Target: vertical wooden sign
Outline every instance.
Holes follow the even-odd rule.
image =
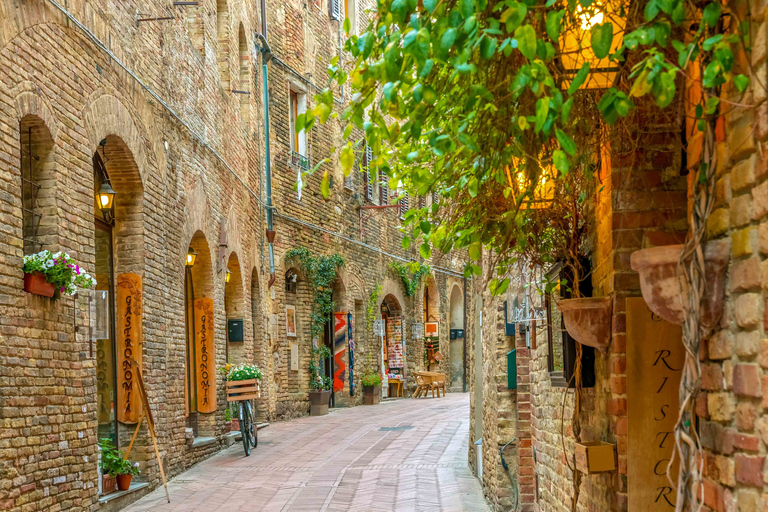
[[[674,446],[674,428],[678,415],[678,389],[685,356],[681,327],[665,321],[652,313],[642,297],[626,298],[626,314],[627,328],[626,351],[627,369],[626,374],[627,390],[628,452],[627,468],[629,512],[675,511],[676,494],[666,475],[666,471]],[[676,479],[677,469],[676,463],[671,474]]]
[[[214,337],[214,304],[212,298],[199,298],[194,301],[195,341],[195,358],[197,389],[197,400],[198,412],[205,413],[215,412],[217,406]]]
[[[116,301],[117,305],[116,322],[117,380],[117,420],[124,423],[134,423],[138,421],[142,406],[138,393],[135,372],[131,365],[131,360],[135,359],[140,367],[142,366],[143,342],[142,322],[143,315],[142,277],[136,274],[126,273],[116,277]]]

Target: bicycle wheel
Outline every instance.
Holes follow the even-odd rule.
[[[247,401],[244,405],[241,401],[240,408],[240,422],[241,434],[245,455],[248,456],[250,455],[251,442],[250,441],[250,423],[249,425],[250,416],[247,408],[248,404]]]
[[[258,444],[258,429],[255,420],[250,400],[245,403],[246,413],[249,419],[249,429],[248,429],[250,440],[251,446],[255,448]]]

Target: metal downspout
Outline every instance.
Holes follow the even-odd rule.
[[[268,250],[270,270],[269,289],[274,284],[275,280],[274,231],[271,174],[269,117],[268,63],[272,56],[270,48],[264,35],[260,34],[255,34],[261,43],[260,49],[262,56],[263,93],[264,107],[265,160],[266,186],[266,210]],[[262,29],[266,26],[265,10],[262,10]],[[264,9],[264,1],[262,1],[262,9]]]

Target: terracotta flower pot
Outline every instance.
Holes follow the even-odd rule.
[[[328,414],[329,405],[331,393],[329,390],[322,390],[318,391],[309,391],[310,411],[310,415],[315,416],[319,416]]]
[[[47,297],[53,297],[55,290],[55,288],[53,284],[47,282],[45,275],[38,271],[31,273],[24,273],[24,290],[29,293]]]
[[[684,245],[669,245],[640,250],[631,254],[631,267],[639,273],[642,295],[652,312],[673,324],[682,325],[684,318],[683,303],[688,300],[688,284],[678,277],[678,264]],[[730,256],[731,238],[707,242],[704,250],[706,283],[707,285],[701,305],[701,325],[707,329],[717,323],[722,315],[725,286],[725,274]]]
[[[231,431],[240,431],[239,419],[231,419],[230,422],[231,427]]]
[[[612,320],[611,316],[612,310],[612,298],[608,297],[584,298],[560,300],[556,305],[562,314],[567,332],[579,343],[605,351],[609,344],[611,337]]]
[[[116,487],[116,478],[111,475],[106,474],[102,476],[102,494],[107,494],[115,491]]]
[[[117,490],[124,491],[129,489],[132,478],[132,475],[128,474],[122,474],[116,476],[117,482]]]

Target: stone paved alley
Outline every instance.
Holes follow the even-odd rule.
[[[275,423],[259,432],[259,444],[250,457],[244,457],[241,442],[176,477],[168,485],[172,503],[166,503],[162,486],[125,510],[130,512],[161,511],[213,512],[218,511],[488,511],[479,483],[467,466],[469,411],[469,395],[455,393],[439,399],[407,399],[381,403],[376,406],[333,410],[328,416],[303,418],[291,421]],[[413,427],[392,431],[392,427]]]

